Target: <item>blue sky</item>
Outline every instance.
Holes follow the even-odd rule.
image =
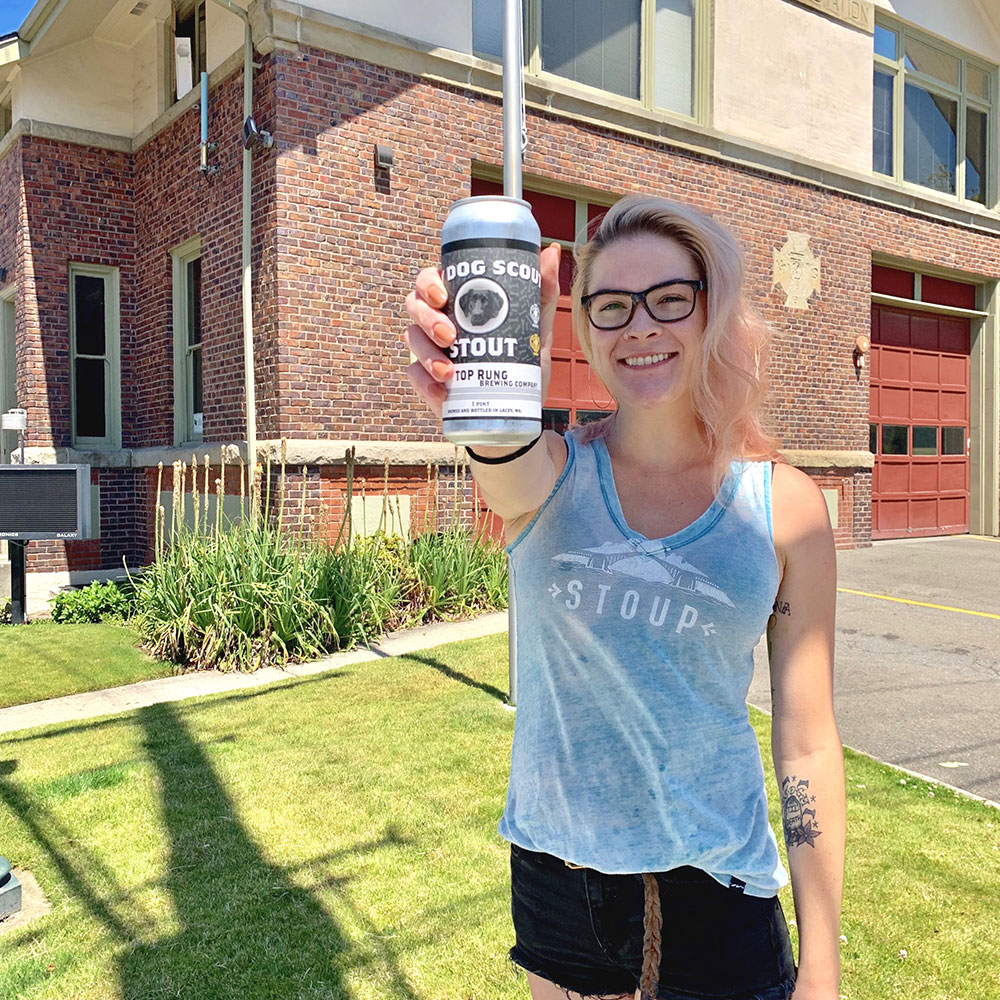
[[[0,36],[5,35],[18,30],[29,12],[34,5],[35,0],[0,0]]]

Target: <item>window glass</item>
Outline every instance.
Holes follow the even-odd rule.
[[[912,431],[912,455],[918,456],[938,455],[938,446],[937,442],[938,428],[934,426],[913,426]]]
[[[966,149],[965,198],[986,204],[985,184],[988,125],[987,113],[968,108],[966,118]]]
[[[875,454],[877,453],[878,433],[878,424],[869,424],[869,451]]]
[[[202,347],[201,304],[201,262],[199,257],[187,263],[188,328],[187,335],[188,366],[187,371],[189,401],[191,416],[190,434],[194,438],[201,437],[203,426],[202,378]]]
[[[577,410],[576,415],[576,422],[579,424],[584,424],[600,420],[610,415],[614,411],[604,410]]]
[[[103,359],[83,358],[77,357],[75,361],[75,379],[76,437],[81,438],[106,438],[105,363]]]
[[[883,26],[876,24],[874,34],[874,49],[875,53],[891,60],[896,60],[896,45],[897,33]]]
[[[553,430],[560,434],[564,434],[569,427],[570,419],[570,409],[542,409],[542,430]]]
[[[906,455],[908,451],[908,426],[882,425],[881,446],[882,455]]]
[[[600,89],[634,98],[639,98],[640,16],[641,0],[592,0],[584,5],[570,0],[545,0],[542,4],[541,47],[542,68],[547,71]]]
[[[966,429],[963,427],[943,427],[941,435],[941,453],[944,455],[964,455],[966,442]]]
[[[892,76],[877,70],[874,73],[873,143],[873,171],[892,176],[893,172],[893,95],[894,81]]]
[[[655,22],[654,102],[656,106],[691,116],[693,112],[694,50],[695,39],[694,28],[694,0],[657,0]]]
[[[502,59],[502,0],[473,0],[473,50],[478,53],[495,56],[498,60]]]
[[[989,100],[989,75],[984,71],[972,66],[967,66],[966,77],[966,90],[968,93],[981,98],[985,100]]]
[[[904,180],[944,192],[955,193],[957,112],[957,102],[932,93],[909,82],[905,85],[904,160]]]
[[[915,70],[957,88],[959,84],[959,74],[960,60],[907,34],[905,42],[904,64],[907,69]]]
[[[84,275],[75,275],[75,298],[76,354],[81,355],[92,355],[103,356],[105,352],[105,325],[104,280],[99,277]]]

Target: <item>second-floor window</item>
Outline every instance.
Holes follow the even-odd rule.
[[[550,74],[639,101],[645,107],[670,111],[689,117],[696,116],[696,66],[699,48],[696,24],[700,0],[597,0],[584,4],[569,0],[524,0],[525,63],[529,72]],[[498,59],[502,56],[502,0],[473,0],[473,47],[477,54]]]
[[[878,21],[874,33],[873,170],[889,177],[986,205],[994,203],[996,196],[987,183],[996,166],[991,149],[995,146],[997,68],[895,22]]]
[[[173,8],[174,27],[173,31],[175,96],[177,101],[200,82],[200,74],[207,69],[206,63],[205,0],[175,0]]]

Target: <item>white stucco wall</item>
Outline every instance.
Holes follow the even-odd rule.
[[[358,0],[308,0],[309,7],[384,29],[432,45],[469,53],[472,47],[472,0]]]
[[[983,7],[994,10],[993,24],[985,17],[972,0],[873,0],[876,7],[894,15],[904,21],[928,31],[982,56],[994,63],[1000,63],[1000,3],[996,0],[981,0]]]
[[[712,125],[719,130],[815,160],[857,171],[870,172],[872,156],[872,36],[785,0],[715,0],[714,72]]]
[[[49,56],[26,60],[22,65],[20,112],[18,116],[119,135],[130,135],[133,122],[133,94],[132,55],[129,49],[90,40],[67,47]]]

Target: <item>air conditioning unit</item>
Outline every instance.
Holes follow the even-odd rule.
[[[91,506],[90,465],[0,465],[0,540],[30,540],[45,539],[78,540],[90,537]]]

